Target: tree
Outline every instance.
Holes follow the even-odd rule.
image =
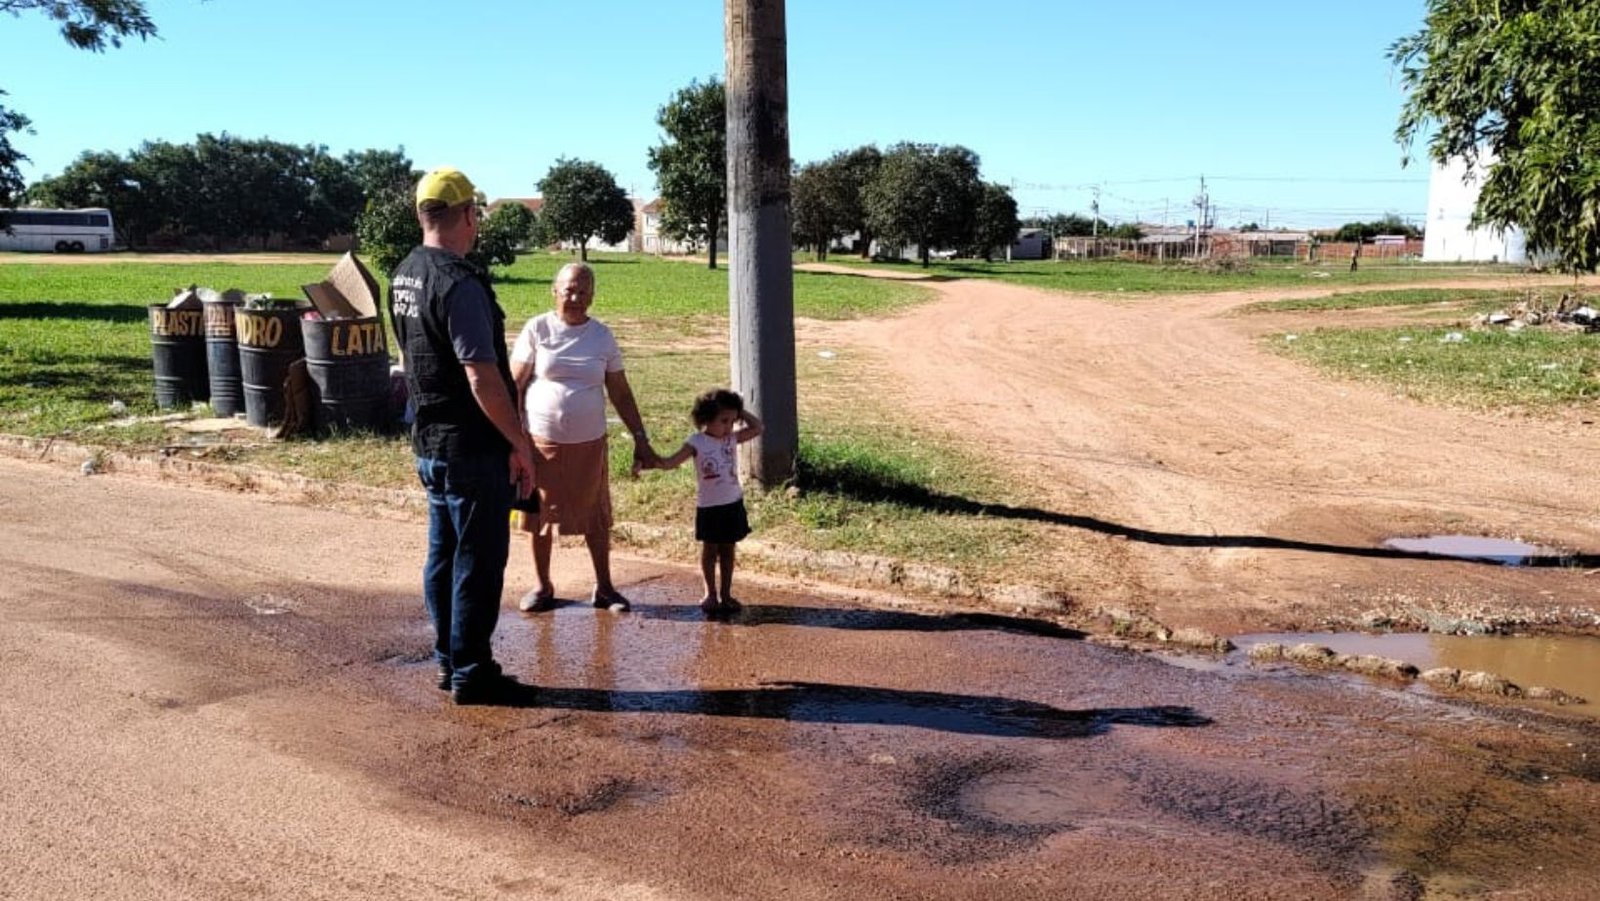
[[[704,84],[693,81],[658,110],[656,121],[666,134],[661,144],[649,150],[648,165],[655,172],[663,200],[662,231],[678,240],[705,241],[708,248],[708,268],[716,269],[717,239],[727,218],[726,105],[724,85],[715,76]]]
[[[1420,230],[1406,222],[1397,215],[1391,213],[1380,219],[1369,222],[1351,222],[1343,225],[1334,233],[1333,240],[1340,242],[1351,242],[1368,241],[1380,234],[1393,235],[1403,235],[1409,238],[1420,237]]]
[[[983,194],[977,155],[964,147],[908,143],[897,144],[884,154],[877,174],[864,193],[868,225],[885,241],[901,245],[916,244],[923,267],[928,267],[933,247],[952,248],[966,244],[971,238],[978,205]]]
[[[1123,223],[1112,227],[1103,233],[1111,238],[1137,241],[1144,237],[1144,231],[1135,223]]]
[[[609,172],[596,163],[560,157],[537,186],[544,200],[541,217],[546,239],[570,241],[577,245],[581,260],[587,260],[587,241],[597,235],[604,243],[613,244],[623,241],[633,226],[633,207],[626,195]]]
[[[420,178],[422,173],[415,171],[412,163],[402,147],[392,151],[371,149],[363,151],[352,151],[345,154],[344,161],[352,179],[356,182],[365,198],[371,199],[388,190],[412,188]]]
[[[306,201],[295,228],[296,236],[309,241],[320,241],[332,235],[352,233],[356,218],[364,207],[364,191],[345,160],[328,154],[326,146],[310,145],[303,149],[297,176],[305,185]]]
[[[1082,215],[1057,213],[1047,217],[1034,216],[1023,220],[1022,224],[1028,227],[1044,229],[1052,238],[1069,237],[1088,237],[1097,234],[1096,220]],[[1098,233],[1105,233],[1110,227],[1104,220],[1098,220]]]
[[[845,217],[838,208],[839,184],[845,173],[833,161],[808,163],[797,170],[791,178],[791,227],[797,246],[813,247],[818,261],[825,261],[830,244],[845,233],[844,223]]]
[[[365,208],[356,220],[356,236],[359,249],[384,273],[390,273],[414,247],[422,242],[422,230],[416,214],[414,188],[407,186],[394,186],[368,198]]]
[[[882,154],[875,145],[865,145],[854,150],[838,153],[829,161],[836,167],[839,177],[834,184],[833,205],[840,220],[839,224],[844,233],[855,232],[858,237],[858,251],[863,260],[870,257],[873,237],[872,228],[868,220],[864,198],[867,185],[876,177],[882,162]]]
[[[108,46],[120,47],[125,36],[145,39],[156,36],[158,30],[148,15],[142,0],[0,0],[0,11],[16,17],[25,11],[36,10],[61,23],[61,36],[74,48],[100,52]]]
[[[1408,93],[1395,136],[1405,146],[1431,127],[1427,153],[1438,162],[1462,158],[1470,170],[1487,169],[1472,217],[1473,226],[1520,227],[1532,253],[1555,253],[1564,269],[1592,272],[1600,262],[1600,129],[1595,126],[1594,111],[1600,104],[1600,44],[1600,0],[1429,0],[1422,30],[1396,41],[1388,52]]]
[[[17,17],[26,11],[39,11],[59,23],[63,39],[76,48],[100,53],[107,45],[120,48],[123,37],[146,39],[155,36],[157,31],[141,0],[0,0],[0,12]],[[32,134],[29,118],[0,104],[0,209],[15,206],[24,185],[19,166],[29,159],[12,145],[10,135],[20,133]],[[0,89],[0,97],[7,93]]]
[[[985,182],[982,186],[982,194],[977,206],[973,226],[971,249],[974,255],[982,256],[985,261],[991,261],[996,248],[1008,248],[1016,241],[1020,227],[1016,202],[1006,186]]]
[[[115,218],[130,219],[128,227],[136,239],[166,229],[181,235],[194,231],[198,225],[191,221],[191,208],[197,201],[199,187],[198,168],[193,145],[178,145],[163,141],[146,142],[128,157],[133,180],[138,186],[139,205],[131,215],[126,211],[113,209]]]
[[[19,164],[28,158],[19,152],[12,143],[10,135],[14,133],[33,134],[29,118],[0,104],[0,210],[16,206],[16,198],[22,194],[25,185],[19,170]],[[0,229],[6,228],[4,214],[0,212]],[[0,97],[5,96],[5,92],[0,90]]]
[[[486,216],[480,228],[475,248],[468,254],[468,259],[486,270],[495,265],[509,266],[515,263],[517,249],[533,237],[537,224],[535,216],[523,203],[513,201],[502,204]]]
[[[141,189],[135,178],[131,164],[113,151],[84,151],[57,176],[40,180],[27,188],[26,199],[32,205],[61,208],[104,207],[114,211],[113,219],[119,242],[130,247],[147,233],[141,228],[141,217],[131,212],[142,204]]]

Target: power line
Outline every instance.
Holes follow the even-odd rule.
[[[1334,184],[1390,184],[1423,185],[1428,183],[1428,178],[1309,176],[1225,176],[1206,176],[1210,182]],[[1015,190],[1047,191],[1085,191],[1109,185],[1137,185],[1193,182],[1194,176],[1181,177],[1116,180],[1105,180],[1089,183],[1053,183],[1027,182],[1013,179],[1011,185]]]

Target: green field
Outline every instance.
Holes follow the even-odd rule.
[[[1515,302],[1522,296],[1520,292],[1500,290],[1479,289],[1407,288],[1403,289],[1337,293],[1320,297],[1258,302],[1239,308],[1237,313],[1253,313],[1312,311],[1331,311],[1388,307],[1442,306],[1458,311],[1464,308],[1473,310],[1496,309]]]
[[[1424,327],[1364,329],[1321,328],[1296,334],[1292,342],[1285,334],[1266,339],[1269,348],[1339,376],[1380,383],[1411,399],[1475,409],[1535,411],[1592,403],[1600,396],[1600,335],[1539,329],[1473,331],[1457,325]]]
[[[139,307],[171,298],[174,289],[192,284],[300,299],[301,285],[321,279],[337,258],[329,255],[326,263],[265,264],[248,262],[250,255],[241,255],[241,262],[148,262],[61,264],[31,263],[25,254],[0,254],[0,303],[36,301]],[[666,261],[645,255],[591,254],[590,263],[597,272],[597,315],[660,318],[726,313],[727,269],[708,270],[702,262]],[[797,272],[793,283],[796,315],[825,320],[877,314],[919,302],[931,295],[922,287],[865,280],[847,275]],[[523,255],[514,266],[496,269],[496,289],[511,321],[519,322],[550,307],[549,284],[556,270],[574,258],[567,254],[534,253]]]

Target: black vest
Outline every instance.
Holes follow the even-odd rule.
[[[516,393],[504,340],[505,318],[485,273],[458,255],[440,248],[419,245],[393,270],[389,294],[391,319],[402,352],[407,382],[415,413],[412,434],[414,452],[421,457],[448,459],[482,453],[509,453],[511,446],[484,413],[472,395],[464,366],[457,358],[450,336],[447,318],[447,297],[455,286],[471,279],[479,283],[488,295],[497,365],[514,406]]]

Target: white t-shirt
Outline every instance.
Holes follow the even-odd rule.
[[[624,370],[620,348],[608,326],[592,318],[580,325],[568,326],[552,311],[531,318],[514,343],[511,359],[514,364],[534,360],[535,375],[526,392],[525,406],[529,433],[534,436],[560,443],[580,443],[599,439],[607,432],[605,374]]]
[[[697,472],[697,506],[702,507],[720,506],[740,500],[743,496],[737,473],[737,438],[732,434],[719,439],[697,431],[689,436],[686,442],[695,452],[695,465]]]

